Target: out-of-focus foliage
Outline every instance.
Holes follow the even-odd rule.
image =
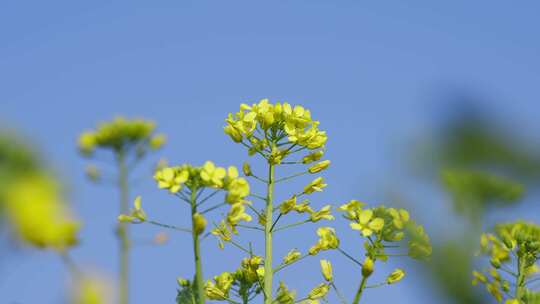
[[[525,189],[522,184],[510,179],[486,172],[476,170],[458,169],[447,169],[441,171],[441,183],[451,195],[457,212],[468,215],[473,217],[481,214],[487,206],[485,205],[498,203],[503,204],[510,204],[515,202],[521,198]]]
[[[437,146],[434,152],[438,156],[440,163],[446,166],[459,167],[487,168],[499,170],[508,174],[524,178],[532,178],[540,176],[540,156],[531,151],[516,135],[504,130],[490,118],[472,110],[465,110],[462,115],[448,124],[441,132]]]
[[[440,286],[441,293],[446,295],[450,303],[486,303],[484,295],[471,288],[469,282],[472,269],[472,256],[476,249],[475,241],[479,235],[487,213],[498,207],[516,204],[525,194],[525,187],[540,176],[540,153],[536,153],[522,135],[504,128],[491,116],[486,108],[476,108],[475,97],[459,94],[451,96],[452,105],[460,105],[452,109],[458,114],[452,117],[423,145],[423,151],[417,155],[424,172],[428,172],[430,177],[439,181],[441,188],[448,194],[456,214],[463,215],[461,219],[467,233],[451,236],[449,241],[438,242],[434,244],[434,254],[427,272],[430,281],[435,282]],[[443,239],[436,236],[433,239]]]
[[[430,275],[436,284],[437,283],[442,287],[440,290],[445,297],[452,300],[452,303],[483,303],[484,298],[471,288],[470,283],[471,257],[471,249],[456,241],[452,241],[437,245],[429,265]]]

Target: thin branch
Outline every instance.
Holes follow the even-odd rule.
[[[264,231],[265,230],[259,227],[249,225],[237,224],[238,227],[240,227],[248,229],[256,230],[260,231]]]
[[[347,302],[345,298],[339,291],[337,287],[333,281],[330,284],[330,285],[335,291],[342,304],[347,304]]]
[[[264,179],[259,177],[253,174],[251,174],[250,177],[252,177],[261,182],[267,184],[265,183],[269,183]]]
[[[251,254],[251,252],[247,249],[245,248],[241,245],[237,243],[231,239],[231,240],[227,241],[229,242],[236,247],[245,252],[249,254]]]
[[[265,202],[266,202],[266,198],[262,196],[255,194],[251,193],[249,196],[262,200]]]
[[[197,205],[197,207],[201,206],[202,204],[214,196],[222,190],[220,189],[216,189],[215,191],[210,194],[200,201]]]
[[[192,231],[190,229],[179,227],[172,225],[165,224],[161,223],[151,220],[146,220],[145,222],[153,225],[161,227],[175,230],[183,232],[190,233],[190,235]]]
[[[284,264],[282,264],[275,268],[273,271],[275,273],[297,262],[309,256],[309,254],[305,254],[303,255],[297,259],[290,263]]]
[[[247,204],[245,205],[249,207],[247,208],[249,208],[254,212],[255,212],[260,219],[262,216],[251,204]]]
[[[273,223],[270,229],[270,232],[273,232],[273,230],[276,225],[280,219],[282,217],[283,213],[280,213]]]
[[[201,214],[205,214],[211,211],[221,207],[228,204],[226,203],[228,202],[224,202],[219,204],[218,204],[207,209],[201,212]]]
[[[352,261],[356,264],[360,266],[361,267],[363,267],[363,264],[350,255],[340,248],[338,246],[337,250]]]
[[[305,220],[298,222],[282,226],[278,227],[273,231],[276,232],[290,228],[298,226],[303,224],[309,222],[309,220]]]
[[[276,180],[275,183],[277,183],[289,180],[309,173],[308,171],[304,171],[304,172],[294,174],[290,176],[282,178]]]

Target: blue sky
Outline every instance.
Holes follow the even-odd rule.
[[[464,88],[485,97],[485,104],[506,126],[531,133],[531,141],[538,143],[539,117],[540,46],[537,2],[452,1],[380,2],[303,0],[293,1],[56,1],[7,1],[0,3],[0,117],[2,123],[16,128],[38,145],[68,185],[75,210],[85,222],[81,245],[73,254],[80,263],[114,275],[116,267],[116,247],[112,232],[117,209],[117,195],[112,188],[92,185],[81,174],[87,161],[78,156],[74,144],[78,133],[116,115],[140,116],[157,121],[159,130],[168,134],[169,144],[152,158],[136,173],[145,179],[132,193],[141,194],[148,213],[164,222],[181,223],[187,211],[175,200],[155,188],[150,178],[150,162],[165,156],[171,163],[202,163],[209,158],[222,165],[239,164],[248,157],[243,149],[222,133],[223,119],[243,102],[251,103],[265,97],[307,106],[329,135],[327,155],[333,166],[324,174],[329,183],[328,191],[313,197],[313,204],[340,203],[355,197],[375,204],[384,201],[388,187],[398,185],[422,211],[416,216],[437,232],[452,226],[451,221],[437,221],[433,215],[448,213],[447,198],[410,177],[405,153],[414,139],[427,133],[445,119],[453,107],[441,99],[447,89]],[[170,244],[162,247],[140,247],[133,256],[132,303],[173,303],[176,276],[191,276],[189,238],[175,234]],[[59,303],[67,277],[58,258],[49,253],[25,251],[11,257],[0,283],[0,293],[7,303]],[[416,280],[412,267],[410,279],[390,288],[370,291],[365,298],[368,303],[396,300],[400,303],[430,302],[436,297],[423,282]],[[207,277],[237,267],[241,256],[233,247],[219,253],[212,239],[205,243]],[[317,260],[311,259],[284,273],[286,282],[302,294],[321,281]],[[305,251],[315,240],[315,226],[305,226],[277,240],[278,256],[294,246]],[[350,299],[360,274],[338,254],[324,254],[335,264],[337,281]],[[336,225],[348,249],[361,255],[361,240],[340,221]],[[139,225],[132,230],[138,238],[150,237],[159,230]],[[281,190],[283,198],[310,180],[306,179]],[[518,209],[505,217],[520,216],[526,212]],[[383,267],[389,271],[400,264],[394,262]]]

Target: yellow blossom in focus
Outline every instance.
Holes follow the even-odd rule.
[[[303,193],[306,194],[310,194],[314,192],[321,192],[323,188],[327,186],[327,184],[324,184],[324,178],[320,177],[318,177],[307,185],[304,189]]]
[[[301,252],[296,249],[291,249],[283,259],[283,264],[288,264],[293,263],[293,262],[298,260],[301,256]]]
[[[158,187],[161,189],[168,189],[170,193],[176,193],[181,190],[182,186],[189,178],[189,170],[182,168],[167,167],[160,170],[156,171],[154,178],[158,183]]]
[[[203,166],[200,175],[202,179],[202,180],[218,188],[222,187],[223,185],[223,180],[227,174],[226,170],[224,168],[220,167],[216,167],[213,162],[209,161],[207,161]]]
[[[364,237],[370,236],[373,232],[377,232],[383,229],[384,224],[384,220],[381,218],[373,218],[373,211],[369,209],[363,210],[358,214],[358,222],[350,223],[350,227],[355,230],[359,230]]]
[[[244,205],[240,203],[237,203],[232,205],[227,215],[226,219],[227,223],[234,233],[236,230],[235,226],[236,227],[240,221],[244,221],[248,222],[252,220],[252,218],[249,214],[245,213],[245,209]]]
[[[293,195],[292,197],[288,199],[281,203],[279,207],[281,215],[282,214],[287,214],[291,211],[296,207],[296,195]]]
[[[323,219],[330,220],[334,220],[334,216],[332,215],[331,214],[331,205],[325,205],[321,210],[311,213],[310,217],[310,221],[314,222],[318,222],[318,221]]]
[[[309,255],[315,255],[319,252],[323,250],[327,250],[334,249],[338,248],[339,244],[339,240],[336,235],[334,229],[330,227],[321,227],[317,229],[317,235],[320,237],[316,244],[309,249]]]
[[[226,197],[226,201],[231,204],[241,203],[244,198],[248,196],[250,192],[250,188],[249,184],[246,179],[242,178],[236,178],[228,184],[227,189],[228,192]]]

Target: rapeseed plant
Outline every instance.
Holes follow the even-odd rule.
[[[95,130],[85,131],[79,136],[78,143],[79,150],[83,156],[91,158],[96,154],[97,150],[108,150],[112,152],[117,170],[118,174],[115,184],[118,188],[120,193],[120,213],[125,214],[129,212],[129,180],[130,169],[138,163],[148,153],[160,149],[165,142],[166,137],[162,134],[155,134],[155,125],[153,122],[141,119],[127,119],[122,117],[118,117],[110,121],[99,124]],[[119,304],[129,304],[129,265],[131,241],[128,227],[125,222],[119,222],[117,229],[117,234],[119,245],[119,262],[120,266],[119,277]],[[96,167],[87,167],[87,173],[90,179],[95,181],[99,180],[100,174]]]

